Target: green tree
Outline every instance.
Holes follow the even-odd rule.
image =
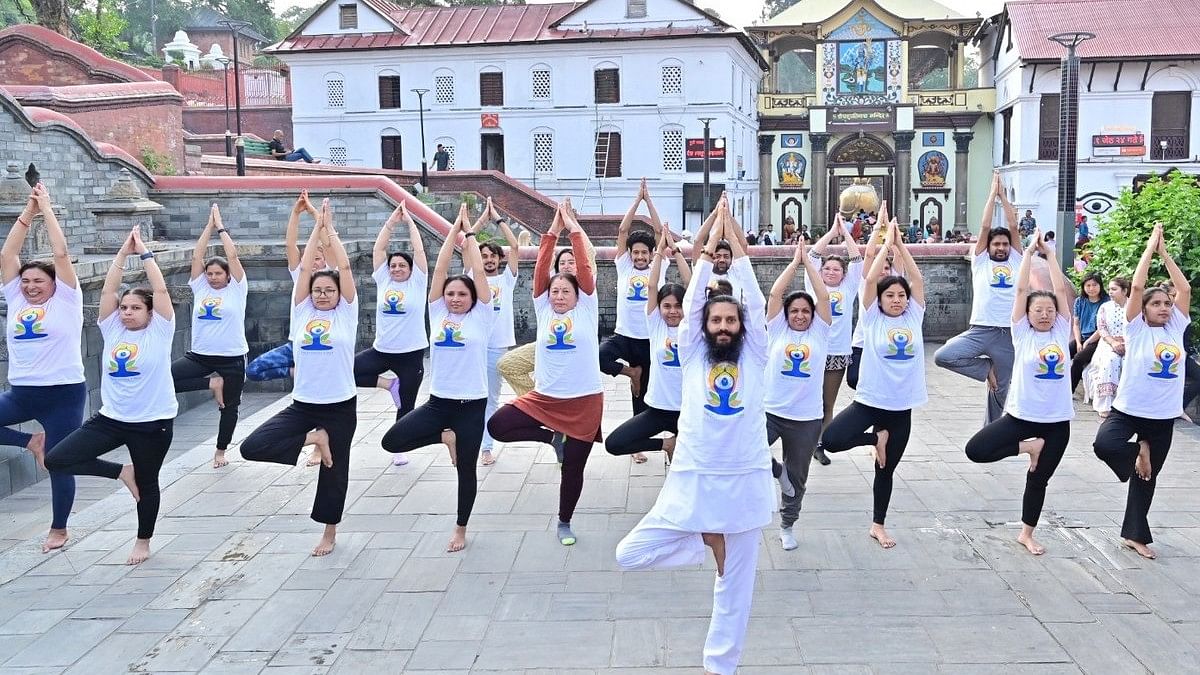
[[[767,0],[764,2],[763,15],[763,19],[769,19],[798,3],[799,0]]]
[[[108,56],[120,56],[128,51],[129,43],[121,38],[128,25],[121,12],[112,6],[106,6],[104,0],[94,0],[96,9],[75,12],[72,21],[76,36],[79,41]],[[107,0],[110,4],[115,5],[115,0]]]
[[[299,6],[293,6],[289,8],[275,18],[276,33],[278,38],[285,37],[295,30],[299,25],[309,18],[319,5],[312,7],[306,8]]]
[[[35,23],[37,18],[36,13],[28,0],[0,0],[0,27],[4,27],[17,24],[26,23]]]

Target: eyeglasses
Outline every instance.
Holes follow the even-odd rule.
[[[312,289],[311,292],[312,295],[318,295],[323,296],[336,295],[339,291],[336,289]]]

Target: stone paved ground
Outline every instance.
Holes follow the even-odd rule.
[[[235,462],[219,472],[208,467],[216,410],[188,413],[177,422],[177,455],[164,472],[164,505],[151,560],[135,569],[122,565],[135,532],[131,501],[103,480],[83,479],[70,547],[45,557],[36,548],[49,512],[45,482],[0,503],[0,672],[13,673],[203,672],[207,673],[512,672],[561,673],[695,673],[710,609],[713,568],[622,574],[612,561],[615,544],[652,504],[664,474],[659,457],[642,466],[595,451],[576,522],[579,544],[561,548],[552,533],[557,501],[556,465],[548,447],[508,446],[494,467],[483,469],[469,547],[463,554],[442,552],[455,510],[454,473],[441,446],[414,452],[409,466],[393,469],[378,444],[391,418],[385,392],[362,402],[347,514],[335,553],[319,560],[306,555],[320,531],[308,518],[315,471]],[[931,403],[916,414],[913,440],[899,473],[889,524],[900,546],[885,552],[868,540],[870,460],[866,450],[836,457],[830,467],[814,466],[800,525],[801,549],[783,553],[771,531],[765,532],[754,611],[742,673],[1195,673],[1200,665],[1200,476],[1194,461],[1200,428],[1179,425],[1152,516],[1161,559],[1146,562],[1116,545],[1125,491],[1090,453],[1095,417],[1082,411],[1068,455],[1051,484],[1041,537],[1049,553],[1034,559],[1015,544],[1024,466],[1017,459],[980,467],[965,460],[961,446],[979,424],[982,387],[930,367]],[[241,435],[283,404],[265,396],[251,396]],[[629,415],[628,389],[613,392],[606,428]]]

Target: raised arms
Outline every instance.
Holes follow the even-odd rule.
[[[285,237],[285,247],[289,271],[297,269],[301,263],[301,252],[298,246],[299,221],[301,213],[308,212],[316,220],[318,215],[309,198],[308,193],[304,189],[298,198],[292,209],[287,226]]]
[[[218,206],[214,203],[212,207],[212,212],[215,219],[215,231],[221,243],[226,260],[230,267],[230,275],[240,283],[245,279],[245,272],[238,256],[237,247],[228,231],[224,226]],[[196,260],[193,259],[193,267]]]
[[[469,227],[466,207],[465,203],[460,206],[459,213],[440,249],[431,279],[429,295],[429,302],[434,302],[442,298],[454,250],[454,246],[459,234]]]
[[[981,218],[979,233],[974,250],[973,255],[977,256],[986,251],[988,246],[989,235],[994,218],[997,198],[1004,189],[998,172],[994,172],[988,196],[986,199]],[[1020,241],[1018,237],[1014,242]]]
[[[136,226],[127,236],[114,258],[107,272],[102,289],[98,311],[98,317],[100,321],[104,321],[116,311],[119,303],[117,291],[121,284],[128,255],[133,249],[133,231],[140,229]]]
[[[547,232],[541,236],[538,254],[535,265],[532,294],[535,299],[548,290],[550,278],[553,271],[553,258],[555,254],[555,248],[559,235],[563,228],[562,206],[561,202],[556,208],[552,223]]]
[[[632,224],[633,220],[636,215],[640,203],[645,199],[647,195],[645,180],[644,178],[640,184],[638,192],[633,201],[630,205],[619,226],[616,241],[616,257],[620,257],[626,253],[628,249],[628,237]]]
[[[581,292],[591,296],[595,291],[595,274],[592,260],[589,254],[590,241],[577,219],[569,197],[563,201],[563,220],[572,244],[572,249],[576,262],[577,272],[576,276]]]
[[[1026,316],[1027,299],[1032,289],[1031,284],[1031,273],[1035,254],[1041,241],[1041,232],[1036,231],[1024,253],[1019,270],[1011,317],[1012,322],[1016,323]]]

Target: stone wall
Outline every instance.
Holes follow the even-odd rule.
[[[242,127],[244,133],[253,134],[264,140],[270,140],[275,129],[282,129],[289,142],[292,137],[292,113],[291,106],[243,106],[241,111]],[[191,134],[219,134],[223,136],[226,129],[226,118],[224,106],[187,106],[183,112],[183,128]],[[236,129],[232,109],[229,117],[231,130]],[[223,154],[223,142],[219,154]]]
[[[147,101],[135,96],[123,98],[104,93],[74,101],[69,105],[61,105],[57,102],[43,104],[21,97],[23,105],[39,105],[66,114],[95,141],[109,143],[121,148],[141,161],[149,150],[170,163],[157,168],[159,173],[183,173],[185,152],[183,133],[183,101],[178,95],[162,97]],[[146,86],[140,84],[112,85],[118,87]]]

